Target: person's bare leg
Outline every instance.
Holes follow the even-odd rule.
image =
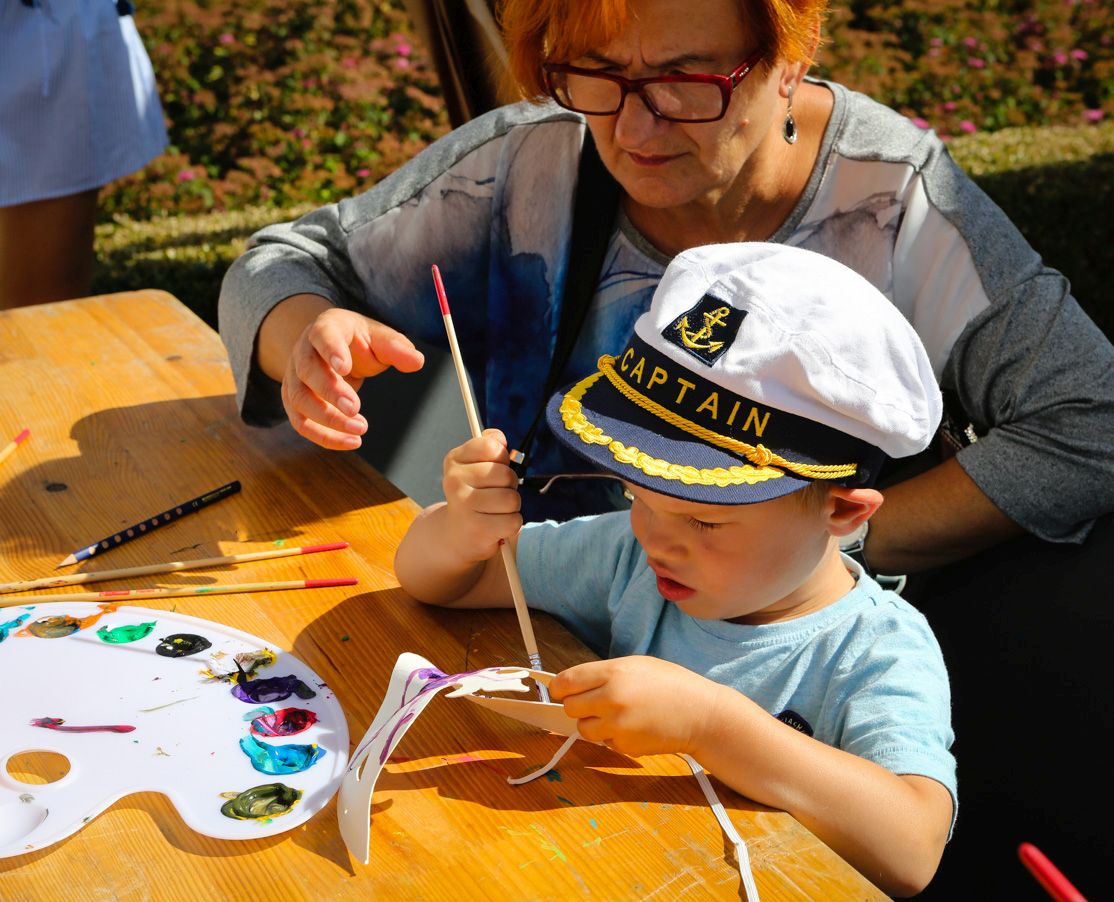
[[[0,208],[0,309],[4,309],[89,295],[94,265],[94,230],[96,219],[98,188],[74,195]]]

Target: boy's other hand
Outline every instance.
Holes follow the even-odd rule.
[[[517,476],[511,468],[506,438],[499,429],[486,429],[480,437],[470,440],[449,452],[444,461],[443,485],[446,501],[449,539],[466,562],[485,561],[497,555],[501,541],[517,535],[522,526]]]
[[[552,700],[562,702],[567,714],[578,721],[578,730],[583,739],[602,743],[623,754],[634,757],[651,754],[681,753],[696,754],[701,728],[723,687],[676,664],[648,656],[630,656],[574,666],[557,675],[549,687]]]

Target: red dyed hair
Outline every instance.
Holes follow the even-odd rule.
[[[630,16],[631,0],[499,0],[499,17],[508,53],[511,76],[524,97],[537,98],[546,94],[541,65],[548,62],[567,62],[583,55],[589,50],[603,48],[620,33]],[[779,59],[794,61],[811,59],[820,25],[828,5],[828,0],[738,0],[738,9],[745,29],[756,34],[756,44],[764,50],[763,61],[768,65]]]

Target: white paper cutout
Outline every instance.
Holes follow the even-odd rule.
[[[521,777],[507,777],[507,782],[512,785],[522,785],[532,781],[552,770],[561,759],[577,740],[581,738],[575,730],[566,740],[546,764]]]
[[[545,686],[555,675],[521,668],[495,667],[458,674],[445,674],[420,655],[405,652],[396,662],[383,703],[350,760],[339,792],[338,815],[342,837],[351,854],[367,865],[370,860],[370,807],[377,778],[409,727],[434,697],[450,688],[447,698],[461,697],[511,718],[567,738],[548,763],[519,778],[506,778],[512,786],[527,783],[550,771],[580,737],[575,720],[566,716],[562,704],[474,695],[478,692],[531,691],[522,681],[528,677]],[[748,902],[760,902],[745,844],[734,827],[700,764],[687,755],[681,755],[696,777],[722,830],[735,847],[737,864]]]
[[[476,698],[473,693],[484,691],[531,691],[522,681],[533,672],[520,668],[495,667],[459,674],[445,674],[427,660],[413,653],[405,653],[397,659],[382,705],[349,762],[340,790],[338,801],[338,817],[342,836],[350,852],[365,864],[370,862],[370,806],[375,784],[384,766],[405,733],[431,700],[444,691],[452,688],[447,697],[464,697],[481,704],[511,700]],[[499,712],[534,725],[550,723],[562,730],[562,736],[575,731],[575,722],[565,715],[562,706],[537,702],[520,702],[515,715],[494,705]],[[531,705],[553,709],[542,715],[529,714]],[[539,672],[538,679],[553,677]],[[564,723],[554,715],[558,712]]]

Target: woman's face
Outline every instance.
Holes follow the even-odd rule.
[[[733,92],[725,117],[715,122],[692,124],[669,122],[655,117],[637,95],[630,94],[618,115],[586,117],[603,162],[634,203],[657,209],[693,204],[715,204],[727,193],[755,154],[776,131],[770,127],[784,115],[784,102],[779,96],[779,71],[756,66]],[[632,78],[685,73],[728,74],[762,47],[744,30],[735,0],[633,0],[628,27],[612,42],[569,63]]]

